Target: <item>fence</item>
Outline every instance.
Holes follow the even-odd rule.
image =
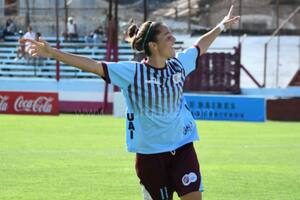
[[[222,92],[228,93],[239,94],[240,92],[240,47],[236,47],[234,53],[207,53],[203,55],[198,59],[197,63],[197,67],[195,71],[190,74],[186,79],[184,87],[185,91],[192,92]]]

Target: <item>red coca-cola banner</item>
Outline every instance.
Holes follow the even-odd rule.
[[[0,91],[0,114],[4,113],[9,114],[24,114],[47,115],[58,115],[59,113],[59,109],[58,94],[56,93],[51,93],[29,92],[6,92]]]

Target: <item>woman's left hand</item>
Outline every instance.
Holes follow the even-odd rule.
[[[226,29],[232,28],[231,27],[231,26],[239,21],[240,17],[241,16],[234,16],[232,15],[233,9],[234,6],[232,4],[228,13],[224,18],[221,23],[223,23],[223,24],[225,28]]]

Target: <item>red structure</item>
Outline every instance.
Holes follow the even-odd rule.
[[[300,68],[296,73],[293,78],[289,84],[289,86],[300,86]]]
[[[269,120],[291,121],[300,121],[300,98],[292,98],[288,99],[271,99],[267,100],[267,116]]]
[[[213,92],[239,94],[240,92],[240,70],[241,66],[240,61],[240,46],[236,48],[234,53],[207,53],[201,56],[197,62],[197,69],[189,75],[186,79],[184,87],[185,92]]]
[[[115,0],[115,5],[114,9],[115,13],[114,12],[115,16],[113,18],[112,13],[113,2],[114,1],[110,0],[109,4],[108,25],[107,40],[108,38],[106,49],[106,61],[112,61],[117,62],[118,60],[118,0]],[[103,113],[106,114],[111,114],[112,110],[108,108],[108,85],[109,84],[105,83],[104,100]],[[115,85],[114,87],[114,92],[119,90]]]

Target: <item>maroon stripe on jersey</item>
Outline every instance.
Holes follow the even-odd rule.
[[[163,114],[164,112],[164,103],[165,105],[164,96],[164,82],[163,84],[164,80],[164,70],[160,70],[161,74],[160,79],[160,83],[161,97],[161,110]]]
[[[104,77],[101,78],[107,82],[107,83],[111,83],[111,82],[108,71],[107,66],[108,65],[104,62],[99,62],[103,65],[102,66],[104,73]]]
[[[144,81],[145,83],[144,76],[144,66],[143,64],[139,64],[140,68],[140,78],[141,90],[141,94],[142,108],[142,112],[145,112],[145,92]]]
[[[174,110],[175,112],[178,105],[178,102],[180,97],[180,93],[181,93],[179,84],[177,82],[176,87],[176,93],[175,97],[176,97],[174,105],[176,106],[174,106]],[[175,72],[176,73],[174,74],[179,73],[181,72],[177,72],[174,66],[172,64],[171,67]]]
[[[147,83],[148,87],[148,100],[149,112],[152,112],[152,91],[151,82],[149,82]],[[151,81],[150,74],[150,67],[146,67],[147,69],[147,80],[150,81]]]
[[[177,66],[181,68],[183,72],[184,76],[186,76],[185,73],[185,69],[182,67],[180,66],[183,66],[181,62],[176,58],[174,58],[175,64]]]
[[[177,103],[177,105],[179,105],[182,99],[183,89],[183,82],[181,82],[177,85],[179,85],[179,88],[180,92],[178,96]]]
[[[158,101],[159,99],[158,92],[158,87],[156,83],[154,83],[155,97],[155,105],[157,113],[159,109]],[[157,82],[157,78],[158,70],[157,69],[153,69],[155,70],[154,73],[154,77],[156,82]]]
[[[199,60],[200,60],[201,52],[200,47],[198,45],[195,45],[193,46],[197,49],[198,53],[195,63],[195,68],[199,67],[198,66]]]
[[[172,103],[173,111],[175,111],[175,103],[176,99],[175,97],[176,95],[175,88],[173,79],[173,75],[176,73],[173,69],[172,71],[171,64],[169,64],[170,68],[169,68],[171,73],[170,84],[171,84],[172,92]]]
[[[138,68],[136,63],[136,72],[134,78],[134,87],[135,101],[136,107],[138,112],[140,112],[139,107],[139,102],[138,87]]]
[[[132,109],[135,110],[132,97],[132,87],[131,89],[132,85],[129,85],[128,88],[128,94],[131,106]]]
[[[185,77],[181,76],[181,82],[178,83],[180,84],[178,84],[180,92],[177,100],[177,105],[179,105],[181,103],[182,99],[183,92],[184,78]]]
[[[170,76],[169,69],[168,67],[166,70],[166,78],[167,76],[165,83],[167,94],[167,110],[168,108],[167,112],[169,113],[171,111],[170,108],[170,89],[168,83],[168,78],[169,76],[171,80],[172,77]]]

